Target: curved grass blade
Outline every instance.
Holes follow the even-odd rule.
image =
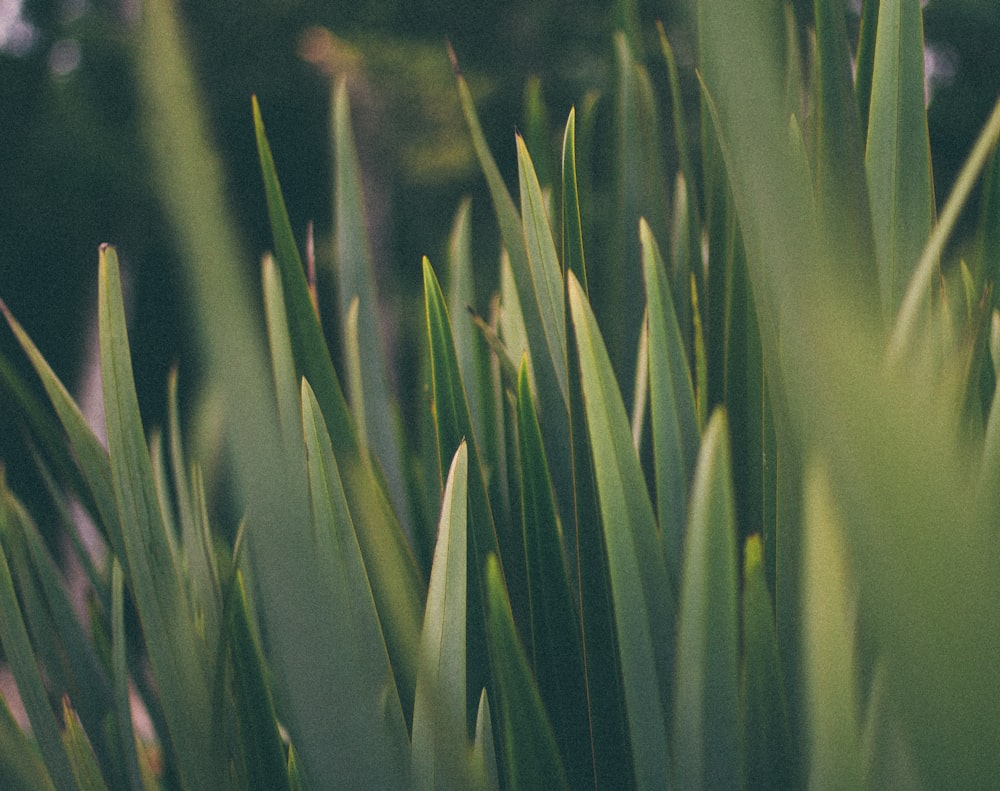
[[[883,314],[890,323],[895,318],[905,291],[930,234],[934,215],[934,199],[925,102],[922,11],[918,0],[882,0],[879,9],[873,71],[873,81],[865,161],[870,193],[872,220],[881,289]]]
[[[788,713],[771,600],[763,568],[763,545],[759,535],[753,535],[746,542],[744,556],[742,608],[743,647],[740,686],[740,706],[745,788],[749,791],[763,791],[801,787]]]
[[[594,784],[593,748],[590,730],[585,668],[579,622],[568,580],[567,569],[540,429],[531,396],[526,359],[523,357],[518,379],[517,418],[520,458],[524,548],[526,559],[531,631],[530,655],[536,681],[563,757],[571,787],[580,788]]]
[[[103,390],[113,486],[123,532],[127,568],[148,651],[184,784],[193,787],[224,787],[225,762],[219,754],[219,743],[212,729],[211,700],[208,685],[208,664],[204,643],[198,639],[182,584],[174,567],[157,496],[148,448],[144,437],[132,375],[117,257],[112,247],[102,247],[100,259],[99,292],[99,320]]]
[[[312,650],[324,658],[322,665],[312,668],[314,688],[300,691],[311,695],[315,712],[299,719],[296,743],[316,752],[325,743],[321,764],[311,769],[310,777],[347,786],[398,789],[407,788],[409,749],[405,720],[374,600],[346,500],[328,430],[319,405],[307,381],[303,380],[301,401],[313,515],[312,543],[318,574],[315,581],[324,613],[312,613],[314,640],[323,642]],[[323,618],[318,628],[315,618]]]
[[[445,488],[425,612],[414,704],[411,753],[412,780],[414,789],[461,789],[469,787],[465,680],[467,553],[467,500],[468,454],[467,445],[463,442],[458,448],[451,463]]]
[[[495,677],[501,726],[506,787],[512,791],[523,789],[569,789],[567,778],[554,736],[536,685],[517,635],[499,563],[495,555],[490,554],[486,562],[487,634]]]
[[[663,536],[664,554],[674,580],[679,580],[683,553],[683,539],[686,522],[689,483],[693,477],[700,439],[700,435],[690,371],[661,254],[651,229],[645,220],[641,220],[639,230],[643,259],[643,267],[649,322],[650,412],[652,422],[658,523]]]
[[[810,787],[849,790],[865,786],[861,760],[860,714],[856,675],[854,606],[843,536],[825,469],[818,464],[812,466],[807,474],[805,489],[804,582],[804,680],[810,723],[810,756],[809,779]]]
[[[676,782],[679,788],[738,788],[740,779],[738,704],[738,627],[736,530],[727,419],[724,411],[716,409],[711,416],[703,438],[691,494],[678,619],[675,691],[673,718],[673,740]]]
[[[596,321],[577,280],[569,275],[569,297],[579,359],[582,387],[610,576],[628,723],[636,782],[639,789],[664,788],[670,780],[666,718],[670,699],[673,651],[674,602],[671,581],[640,465],[632,444],[628,418]]]

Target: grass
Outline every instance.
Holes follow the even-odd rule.
[[[474,302],[484,262],[473,259],[467,201],[457,211],[445,266],[422,260],[425,394],[395,393],[384,348],[348,92],[333,87],[337,300],[315,293],[290,226],[260,107],[252,108],[274,249],[260,264],[262,307],[246,279],[172,3],[146,3],[135,52],[159,187],[173,219],[216,420],[200,424],[226,448],[220,464],[184,450],[206,445],[182,427],[174,372],[166,433],[140,422],[115,248],[100,248],[99,314],[106,449],[13,316],[3,313],[50,399],[40,404],[7,362],[0,369],[33,436],[57,506],[71,494],[88,509],[104,541],[104,560],[90,565],[89,629],[75,619],[63,578],[16,494],[3,486],[0,501],[0,637],[31,726],[25,733],[0,705],[0,780],[11,789],[585,788],[986,787],[1000,772],[996,655],[1000,655],[997,550],[997,263],[1000,259],[1000,103],[937,218],[923,88],[923,37],[919,0],[867,1],[855,74],[843,16],[832,3],[815,3],[815,45],[804,55],[779,3],[700,0],[697,10],[699,106],[684,106],[673,49],[662,28],[648,54],[633,30],[616,38],[618,72],[612,94],[570,112],[563,130],[547,130],[536,85],[527,92],[531,136],[514,136],[519,188],[513,195],[496,165],[454,54],[457,94],[488,189],[503,245],[498,292],[486,308]],[[952,244],[957,220],[976,185],[983,184],[977,232],[965,245]],[[131,722],[130,683],[151,714],[156,742],[138,742]],[[612,206],[598,203],[589,163],[611,161]],[[236,524],[230,525],[211,493],[226,491]],[[324,324],[333,320],[343,348],[328,349]],[[652,66],[668,75],[665,98],[650,79]],[[562,156],[528,148],[559,137]],[[607,129],[593,120],[598,105],[614,120]],[[668,136],[679,153],[674,165],[663,154]]]

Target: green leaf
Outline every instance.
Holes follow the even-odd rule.
[[[127,637],[125,629],[124,602],[124,572],[118,557],[112,560],[111,575],[112,606],[111,613],[112,665],[117,731],[122,759],[129,786],[134,791],[144,789],[137,748],[136,735],[134,729],[130,701],[128,660],[127,655]]]
[[[253,631],[242,575],[238,571],[229,599],[229,610],[226,625],[227,647],[232,665],[232,690],[235,700],[239,725],[239,740],[246,772],[246,788],[250,791],[290,791],[287,763],[270,690],[264,658]]]
[[[497,761],[494,744],[492,721],[487,693],[484,688],[481,694],[478,708],[473,749],[473,758],[475,765],[479,767],[483,777],[482,788],[486,791],[500,791],[500,786]]]
[[[876,315],[878,310],[875,251],[864,161],[865,144],[854,95],[844,10],[838,4],[814,0],[817,48],[817,155],[816,178],[817,207],[824,243],[831,252],[831,258],[841,266],[841,278],[861,307]]]
[[[664,552],[673,580],[680,579],[689,484],[693,476],[700,438],[691,376],[660,251],[649,225],[641,219],[639,231],[643,255],[643,270],[647,298],[649,330],[650,408],[652,421],[658,522],[663,535]]]
[[[740,686],[740,704],[745,788],[749,791],[801,787],[784,687],[785,681],[781,669],[772,603],[764,573],[762,540],[759,535],[753,535],[746,542],[744,555],[742,609],[743,647]]]
[[[17,599],[9,565],[6,548],[11,531],[16,529],[12,522],[20,517],[11,495],[4,486],[0,503],[0,596],[0,639],[7,662],[11,670],[41,755],[54,787],[60,791],[75,791],[76,787],[72,767],[60,736],[58,724],[51,708]]]
[[[569,584],[566,562],[540,430],[531,395],[526,359],[523,358],[518,380],[517,419],[520,456],[524,549],[527,563],[527,583],[530,608],[531,661],[541,697],[550,718],[572,788],[581,788],[594,782],[593,749],[589,723],[585,668],[578,612],[575,608]]]
[[[486,648],[483,627],[486,557],[500,552],[498,537],[483,475],[478,448],[456,355],[450,321],[441,288],[426,256],[423,261],[425,309],[429,342],[435,423],[441,481],[446,477],[445,465],[464,440],[468,446],[470,473],[468,477],[469,495],[469,565],[474,583],[468,590],[469,606],[467,668],[467,700],[470,710],[486,681]],[[520,554],[512,536],[507,536],[511,551],[503,553],[504,558],[516,559]]]
[[[740,776],[738,705],[738,626],[736,529],[727,418],[723,410],[715,410],[706,427],[692,488],[684,560],[677,635],[673,738],[676,782],[680,788],[737,788]]]
[[[894,320],[908,283],[931,231],[934,214],[934,199],[925,103],[922,11],[919,0],[882,0],[879,9],[869,126],[865,156],[872,211],[872,218],[882,297],[883,316]]]
[[[362,442],[376,459],[384,475],[391,502],[404,525],[409,524],[409,504],[406,492],[401,429],[398,412],[391,393],[375,276],[375,269],[368,238],[361,171],[351,121],[349,98],[345,80],[341,79],[335,88],[333,114],[335,226],[337,277],[341,330],[345,337],[350,308],[354,298],[358,299],[357,320],[358,349],[364,363],[354,392],[364,394],[359,404],[352,403],[355,413],[365,415],[358,423],[368,436]]]
[[[876,38],[880,0],[863,0],[856,56],[855,91],[862,134],[866,137],[870,118],[870,108],[876,45]]]
[[[486,562],[487,608],[487,634],[496,682],[500,720],[503,734],[502,739],[506,787],[512,791],[523,789],[569,789],[567,779],[551,727],[528,663],[518,639],[498,560],[492,553]]]
[[[577,174],[576,137],[576,112],[574,107],[570,111],[565,128],[562,151],[562,256],[563,268],[574,273],[587,293],[587,279],[579,191]]]
[[[0,301],[0,309],[39,377],[66,433],[70,446],[93,498],[99,518],[98,525],[117,556],[124,557],[124,548],[111,481],[111,470],[107,452],[101,442],[96,436],[67,390],[57,377],[29,337],[4,304]]]
[[[467,506],[468,452],[465,442],[459,445],[450,466],[442,505],[423,627],[414,706],[411,753],[413,787],[417,789],[461,789],[468,786],[467,767],[466,664]]]
[[[168,726],[184,784],[191,787],[223,787],[225,772],[213,727],[208,678],[209,668],[204,645],[197,636],[182,583],[174,567],[157,496],[148,448],[145,441],[133,382],[117,258],[112,247],[101,248],[99,288],[99,318],[102,376],[112,480],[124,540],[126,567]]]
[[[859,726],[859,701],[856,678],[855,631],[855,604],[840,523],[825,469],[815,463],[807,473],[805,493],[804,576],[804,681],[810,732],[810,753],[809,783],[814,788],[855,789],[864,787]]]
[[[329,746],[320,763],[310,770],[310,777],[333,778],[349,787],[406,788],[409,752],[405,721],[378,614],[349,511],[328,430],[317,401],[307,381],[302,380],[302,410],[313,513],[313,531],[310,542],[316,561],[313,596],[324,605],[322,612],[300,613],[295,617],[311,619],[318,663],[310,669],[313,688],[298,690],[298,694],[311,696],[314,712],[298,712],[297,744],[316,750],[319,742]]]
[[[81,791],[107,791],[107,786],[103,779],[95,757],[86,735],[77,718],[76,714],[70,706],[68,699],[63,697],[63,719],[65,726],[63,737],[76,780],[77,786]]]
[[[669,705],[672,673],[674,606],[672,587],[645,482],[632,442],[628,419],[596,321],[577,280],[569,275],[569,297],[579,359],[585,409],[607,553],[635,775],[638,789],[666,787],[670,777],[666,718]]]
[[[36,751],[36,746],[15,721],[4,698],[0,695],[0,786],[11,791],[54,791],[55,787]]]
[[[526,80],[524,91],[524,138],[537,168],[539,182],[548,190],[554,185],[554,168],[552,164],[552,135],[543,92],[542,82],[536,74]]]

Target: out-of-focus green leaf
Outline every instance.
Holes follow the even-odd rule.
[[[210,671],[203,641],[198,640],[182,581],[176,576],[155,487],[149,453],[143,433],[132,374],[117,256],[111,247],[103,247],[100,258],[99,293],[99,322],[103,389],[113,485],[124,540],[126,565],[150,659],[184,784],[194,787],[224,787],[225,763],[221,758],[219,741],[212,728],[212,711],[208,677]]]
[[[584,402],[608,560],[636,784],[640,789],[663,788],[670,780],[666,718],[671,695],[673,664],[674,583],[670,579],[643,474],[632,443],[628,420],[597,324],[577,280],[569,276],[569,296],[579,358]]]
[[[551,129],[544,97],[541,79],[537,75],[528,78],[524,90],[524,115],[525,119],[524,138],[536,170],[539,183],[547,190],[555,185],[552,151]]]
[[[63,720],[65,727],[63,734],[63,739],[73,770],[78,788],[82,791],[107,791],[107,786],[102,776],[90,744],[85,733],[67,699],[63,698]]]
[[[11,791],[54,791],[55,787],[36,751],[36,747],[14,719],[5,699],[0,695],[0,786]]]
[[[934,199],[925,104],[922,12],[919,0],[882,0],[879,10],[866,155],[866,168],[869,184],[875,245],[881,287],[883,315],[891,321],[895,317],[905,290],[930,233],[934,216]]]
[[[411,750],[412,782],[415,789],[463,789],[469,786],[466,701],[466,664],[467,508],[468,446],[463,442],[459,446],[451,463],[444,492],[423,626],[414,707]]]
[[[859,726],[859,701],[856,677],[855,634],[855,605],[839,519],[824,468],[815,463],[807,474],[805,490],[804,581],[804,682],[810,724],[809,781],[813,788],[855,789],[864,787]]]
[[[740,782],[738,702],[738,626],[736,532],[727,419],[724,411],[715,410],[706,427],[691,492],[678,620],[675,691],[672,729],[676,780],[679,788],[737,788]]]
[[[574,273],[587,293],[587,282],[577,169],[576,142],[576,114],[575,107],[570,110],[564,133],[562,152],[562,259],[563,269]]]
[[[649,320],[649,353],[651,413],[656,477],[656,496],[658,520],[663,539],[665,557],[674,580],[680,580],[684,531],[686,523],[688,487],[694,472],[700,437],[690,372],[662,257],[649,225],[643,219],[639,230],[643,254],[643,268]]]
[[[323,732],[305,735],[335,746],[326,757],[324,776],[348,787],[406,788],[408,774],[409,746],[401,704],[374,600],[346,500],[328,430],[317,401],[307,381],[302,382],[302,409],[313,516],[312,544],[320,576],[315,580],[323,614],[309,613],[316,641],[323,641],[324,666],[315,668],[313,699],[319,714],[312,725]]]
[[[530,392],[526,359],[522,359],[518,383],[517,415],[520,452],[523,532],[526,559],[531,631],[530,656],[540,694],[550,718],[572,788],[581,788],[594,782],[593,751],[589,722],[584,660],[578,615],[569,586],[566,563],[539,426]]]
[[[742,599],[742,631],[743,645],[740,686],[740,721],[741,725],[744,787],[749,791],[800,787],[792,733],[789,720],[774,621],[774,615],[763,567],[763,545],[759,535],[753,535],[746,542],[744,556]]]
[[[361,171],[351,123],[351,115],[346,82],[342,78],[334,89],[333,132],[335,167],[335,232],[339,304],[341,328],[344,333],[352,302],[358,298],[357,325],[358,350],[365,363],[361,368],[357,391],[364,394],[361,405],[352,404],[356,414],[361,410],[367,441],[362,443],[370,450],[384,474],[388,492],[403,525],[409,524],[409,505],[406,493],[401,430],[398,413],[391,395],[374,268],[368,237]]]
[[[857,49],[855,59],[855,92],[862,135],[867,138],[869,119],[874,68],[879,9],[880,0],[863,0]]]
[[[817,208],[823,241],[838,266],[844,287],[850,289],[859,309],[863,307],[876,314],[879,305],[871,210],[869,204],[864,159],[865,144],[853,88],[844,10],[839,4],[814,0],[817,49],[817,147],[816,182]]]
[[[552,729],[522,647],[518,639],[498,560],[492,553],[487,559],[485,574],[487,591],[487,634],[496,682],[500,720],[503,736],[502,742],[506,787],[514,791],[521,789],[569,789],[568,782]]]
[[[897,363],[904,362],[902,354],[919,339],[920,322],[925,316],[930,290],[940,257],[977,182],[981,171],[986,165],[1000,138],[1000,100],[998,100],[986,124],[977,139],[957,178],[939,219],[924,248],[920,259],[907,286],[888,345],[887,358]]]

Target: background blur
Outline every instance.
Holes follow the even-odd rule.
[[[382,300],[398,303],[419,295],[421,254],[439,261],[454,211],[462,194],[474,195],[475,240],[494,267],[497,244],[492,217],[459,110],[445,42],[450,41],[478,99],[488,138],[510,184],[515,184],[513,131],[522,124],[525,86],[531,76],[540,76],[553,130],[560,130],[570,106],[591,92],[607,93],[614,78],[612,32],[624,25],[642,33],[651,75],[661,90],[663,71],[652,21],[662,19],[682,63],[694,62],[685,2],[618,4],[589,0],[505,0],[480,4],[452,0],[205,0],[180,2],[215,137],[227,174],[232,206],[246,243],[248,276],[256,280],[259,255],[270,243],[251,120],[250,94],[258,95],[293,224],[303,240],[308,221],[315,222],[318,264],[329,268],[331,171],[328,123],[331,71],[351,76],[359,144],[370,190]],[[167,369],[178,358],[191,370],[182,288],[170,231],[151,183],[131,68],[130,34],[142,0],[0,0],[0,294],[71,389],[77,384],[95,300],[97,245],[116,243],[130,275],[132,312],[141,319],[131,334],[140,399],[147,421],[160,422]],[[931,0],[924,13],[929,55],[930,128],[939,205],[1000,90],[1000,4],[995,0]],[[15,420],[0,399],[0,457],[15,488],[31,500],[32,478]],[[0,330],[0,352],[21,365],[9,332]],[[809,23],[811,2],[795,3],[803,28]],[[414,341],[402,338],[395,354],[412,358]]]

